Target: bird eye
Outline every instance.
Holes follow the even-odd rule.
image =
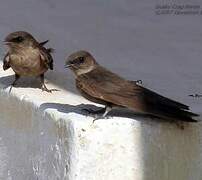
[[[73,64],[75,63],[71,60],[70,62],[69,60],[69,64]]]
[[[22,42],[24,40],[23,37],[19,36],[15,38],[14,37],[14,42]]]
[[[84,57],[80,57],[78,58],[79,62],[80,63],[84,63]]]

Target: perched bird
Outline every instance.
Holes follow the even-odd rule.
[[[44,46],[48,41],[48,40],[40,43],[30,34],[26,32],[22,31],[18,31],[10,34],[6,37],[4,42],[8,47],[9,49],[3,60],[3,69],[6,70],[10,68],[11,67],[15,73],[15,79],[11,85],[11,88],[15,85],[18,80],[21,76],[29,77],[30,76],[40,77],[41,87],[43,91],[51,92],[51,90],[47,89],[47,88],[44,82],[44,73],[49,69],[53,70],[53,59],[50,53],[54,50],[50,48],[46,49]]]
[[[162,96],[150,90],[138,85],[133,81],[129,81],[110,71],[99,65],[94,58],[89,52],[83,51],[79,51],[70,55],[67,59],[64,66],[70,68],[74,73],[76,77],[76,87],[84,97],[93,102],[105,105],[105,107],[101,110],[96,111],[88,110],[92,113],[96,113],[103,112],[102,116],[97,119],[103,118],[111,111],[113,107],[120,107],[127,108],[136,112],[144,113],[156,116],[157,117],[172,120],[192,122],[198,122],[193,117],[198,115],[189,111],[189,107],[183,104],[172,100]]]

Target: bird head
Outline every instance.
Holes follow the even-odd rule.
[[[71,54],[67,59],[65,63],[65,67],[68,68],[70,68],[75,74],[77,76],[87,73],[91,71],[96,67],[97,63],[93,57],[89,52],[85,51],[78,51],[76,52]]]
[[[36,41],[32,35],[26,32],[22,31],[18,31],[16,32],[10,33],[5,39],[4,41],[7,46],[11,49],[19,48],[23,48],[31,46],[36,43]]]

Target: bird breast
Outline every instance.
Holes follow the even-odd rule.
[[[15,53],[11,53],[10,56],[10,63],[11,67],[14,71],[16,73],[19,75],[24,76],[37,76],[45,72],[47,69],[43,64],[41,61],[40,54],[40,53],[38,49],[28,48],[27,49],[19,51]]]

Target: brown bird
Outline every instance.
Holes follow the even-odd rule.
[[[5,56],[3,62],[3,69],[6,70],[10,68],[11,67],[15,73],[15,79],[11,85],[11,86],[10,90],[16,83],[21,76],[29,77],[33,76],[40,77],[41,87],[43,91],[51,92],[51,90],[47,89],[47,88],[44,82],[44,73],[49,69],[53,70],[53,59],[50,53],[54,50],[50,48],[46,49],[44,46],[48,41],[48,40],[40,43],[36,41],[36,39],[30,34],[26,32],[22,31],[18,31],[8,35],[5,39],[5,43],[8,47],[9,48],[8,52]]]
[[[92,113],[96,113],[103,112],[102,118],[106,116],[112,109],[114,107],[122,107],[130,109],[136,112],[144,113],[156,116],[157,117],[171,120],[175,120],[191,122],[198,122],[191,117],[198,116],[198,115],[189,111],[189,107],[183,104],[172,100],[162,96],[150,90],[138,85],[133,81],[129,81],[106,69],[98,64],[94,58],[89,52],[83,51],[79,51],[72,54],[68,57],[66,61],[65,66],[71,69],[74,73],[76,77],[76,87],[84,97],[93,102],[105,105],[106,106],[102,110],[94,111],[88,111]]]

